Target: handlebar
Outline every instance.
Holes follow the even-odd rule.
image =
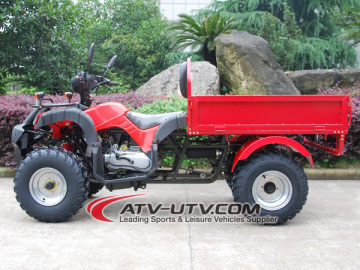
[[[114,86],[119,85],[117,82],[113,82],[106,78],[102,76],[96,76],[97,80],[99,83],[99,85],[103,85],[105,84],[110,86]]]
[[[96,80],[98,83],[95,90],[95,94],[96,96],[99,88],[99,86],[106,86],[104,85],[111,86],[115,86],[119,85],[119,83],[110,81],[110,80],[102,76],[96,76]]]
[[[118,56],[114,55],[108,64],[105,73],[101,76],[95,75],[89,73],[90,68],[90,64],[93,60],[94,48],[94,43],[92,43],[89,50],[88,59],[88,67],[86,72],[82,70],[75,75],[71,80],[71,84],[74,91],[75,92],[80,94],[80,104],[90,107],[92,100],[91,94],[90,96],[90,91],[93,91],[96,96],[100,85],[101,86],[113,86],[120,85],[116,82],[112,82],[104,77],[109,69],[113,67],[115,60]]]

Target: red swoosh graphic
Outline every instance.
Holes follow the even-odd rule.
[[[114,195],[112,196],[105,197],[98,199],[97,199],[88,204],[87,208],[87,212],[91,214],[91,209],[93,205],[103,200],[106,200],[113,197],[115,197],[118,195]]]
[[[115,196],[110,196],[98,199],[90,203],[87,207],[87,212],[89,212],[95,219],[106,222],[114,222],[114,221],[107,218],[103,215],[103,211],[105,207],[114,202],[127,198],[144,195],[146,194],[134,194],[136,195],[119,196],[113,195]]]

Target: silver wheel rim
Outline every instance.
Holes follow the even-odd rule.
[[[38,170],[32,175],[29,183],[29,187],[30,193],[33,199],[38,203],[44,206],[54,206],[60,203],[65,197],[67,190],[67,186],[66,181],[63,175],[57,170],[49,167],[45,167]]]
[[[273,211],[278,210],[286,206],[289,202],[292,196],[293,191],[291,182],[289,178],[284,174],[278,171],[266,171],[258,176],[255,180],[252,187],[252,194],[254,199],[257,204],[260,204],[261,208]]]

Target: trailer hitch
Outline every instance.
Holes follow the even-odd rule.
[[[327,146],[321,145],[321,144],[303,137],[304,144],[309,145],[335,155],[341,155],[343,152],[344,148],[345,134],[341,133],[342,134],[336,134],[336,144],[335,148]]]

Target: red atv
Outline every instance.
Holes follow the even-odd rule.
[[[47,103],[43,93],[37,93],[35,107],[22,124],[15,126],[12,133],[15,156],[19,166],[14,180],[16,197],[23,209],[31,216],[40,221],[53,222],[65,221],[80,211],[87,198],[105,186],[110,190],[128,188],[145,188],[148,183],[212,183],[223,174],[232,192],[235,201],[241,203],[260,204],[262,216],[273,216],[278,218],[278,223],[283,223],[292,218],[301,210],[306,201],[308,190],[307,178],[302,168],[292,157],[293,152],[300,153],[313,165],[312,157],[303,144],[317,147],[337,155],[341,154],[350,122],[352,109],[348,96],[191,96],[191,64],[189,60],[181,65],[180,76],[180,91],[188,101],[187,113],[183,112],[149,115],[129,111],[125,106],[119,103],[107,103],[91,106],[90,90],[97,92],[99,86],[110,86],[116,84],[101,76],[97,76],[81,71],[71,80],[74,91],[80,95],[80,102],[71,102],[72,93],[65,93],[70,102],[62,104]],[[210,169],[198,170],[190,166],[183,168],[183,159],[206,159]],[[175,156],[172,167],[162,168],[160,160],[170,154]],[[284,135],[305,134],[302,144]],[[94,45],[90,46],[88,71],[93,57]],[[333,147],[321,145],[320,140],[327,140],[334,143]],[[36,144],[45,140],[48,146],[34,149]],[[116,56],[109,61],[108,70],[114,63]],[[282,151],[277,145],[284,146]]]

